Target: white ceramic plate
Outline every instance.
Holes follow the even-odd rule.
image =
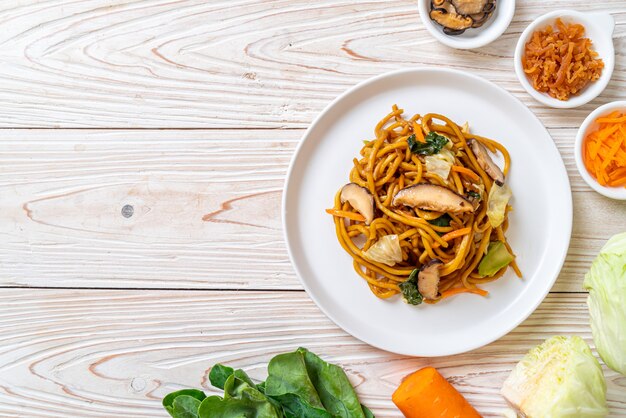
[[[384,350],[413,356],[443,356],[469,351],[494,341],[509,332],[531,314],[550,290],[562,266],[569,244],[572,221],[571,191],[563,162],[549,134],[539,121],[525,106],[506,91],[479,77],[458,71],[439,69],[414,69],[394,72],[373,78],[349,90],[328,106],[309,128],[296,152],[289,169],[283,200],[283,221],[288,250],[295,269],[309,295],[334,322],[355,337]],[[510,271],[498,281],[484,286],[491,294],[486,298],[469,294],[452,297],[434,305],[408,306],[398,296],[385,301],[376,298],[363,280],[353,270],[351,257],[342,249],[336,239],[332,217],[323,211],[332,205],[334,194],[348,179],[352,158],[358,155],[363,139],[372,139],[374,126],[389,111],[394,102],[408,114],[442,113],[458,123],[469,121],[472,132],[498,140],[508,148],[512,157],[512,166],[507,182],[514,192],[508,239],[516,253],[525,278],[521,281]]]

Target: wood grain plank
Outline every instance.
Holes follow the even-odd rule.
[[[244,142],[241,131],[151,131],[63,131],[55,138],[55,131],[21,131],[5,131],[0,147],[0,208],[2,243],[0,266],[3,284],[15,285],[112,287],[237,288],[256,286],[269,288],[297,286],[282,243],[280,201],[285,172],[297,139],[290,132],[270,131],[246,132]],[[134,207],[133,217],[126,218],[121,213],[125,204]]]
[[[304,346],[343,366],[365,403],[381,417],[400,417],[390,401],[390,395],[404,375],[426,365],[436,366],[486,416],[496,416],[506,406],[498,390],[513,366],[528,349],[554,334],[579,335],[591,344],[585,295],[551,295],[530,318],[504,338],[481,349],[462,355],[432,359],[398,356],[372,348],[341,331],[322,314],[303,292],[216,292],[90,291],[1,289],[0,332],[4,337],[0,352],[0,415],[38,417],[109,417],[122,415],[136,417],[166,417],[160,406],[160,398],[170,391],[189,386],[210,388],[205,375],[211,365],[221,362],[242,368],[258,379],[265,378],[267,361],[276,354]],[[605,368],[611,416],[624,416],[626,412],[626,379]]]
[[[247,289],[301,289],[288,260],[282,236],[280,202],[285,173],[293,151],[303,132],[299,130],[258,130],[241,132],[237,130],[179,131],[143,130],[109,131],[75,130],[8,130],[0,130],[0,281],[3,286]],[[552,133],[565,161],[574,190],[575,220],[572,243],[564,269],[554,291],[581,291],[582,276],[608,236],[626,229],[626,206],[598,195],[582,183],[576,171],[572,156],[574,129],[553,129]],[[121,209],[126,205],[134,206],[133,216],[125,219]],[[513,162],[531,170],[532,162]]]
[[[575,7],[576,3],[567,0],[518,2],[514,20],[503,36],[491,45],[472,51],[461,51],[441,46],[421,25],[415,1],[361,0],[357,1],[327,0],[312,2],[304,0],[176,0],[95,0],[80,2],[72,0],[13,0],[0,3],[0,127],[196,127],[207,128],[304,127],[335,97],[349,87],[367,78],[387,71],[418,66],[454,67],[478,74],[509,90],[531,108],[550,127],[576,127],[587,113],[602,103],[625,97],[626,6],[622,0],[604,0],[580,3],[581,10],[609,10],[615,15],[616,70],[612,82],[599,98],[577,110],[555,111],[537,103],[521,89],[513,70],[514,46],[521,32],[533,18],[547,11]]]

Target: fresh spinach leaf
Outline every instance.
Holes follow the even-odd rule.
[[[433,225],[442,227],[446,227],[450,225],[451,217],[446,213],[445,213],[438,218],[431,220],[427,221]]]
[[[201,401],[192,396],[186,395],[182,395],[175,398],[173,402],[172,412],[171,415],[175,418],[198,418],[198,409],[201,403]]]
[[[231,398],[227,400],[217,396],[212,396],[205,399],[200,405],[198,409],[198,418],[246,418],[250,417],[259,418],[285,418],[281,411],[275,409],[267,399],[263,400],[258,400],[246,398],[239,399]]]
[[[292,393],[296,394],[313,406],[323,408],[321,401],[309,377],[302,354],[297,352],[293,352],[278,355],[271,359],[268,366],[268,377],[266,381],[265,389],[268,396],[278,396],[287,393]]]
[[[418,288],[417,282],[419,270],[415,268],[411,273],[408,278],[405,282],[399,284],[402,294],[404,301],[409,304],[414,305],[418,305],[422,303],[423,297],[419,291]]]
[[[186,396],[193,398],[199,401],[205,400],[206,396],[202,391],[194,389],[184,389],[182,390],[176,391],[169,394],[164,397],[162,403],[163,406],[170,415],[175,418],[182,418],[178,415],[174,415],[175,411],[175,407],[174,403],[177,398]],[[189,402],[191,401],[185,401],[185,404]]]
[[[229,395],[236,396],[238,390],[241,388],[251,387],[257,390],[256,386],[248,375],[241,369],[238,369],[233,372],[232,376],[229,376],[224,384],[225,398]]]
[[[308,374],[325,408],[333,417],[340,418],[365,418],[365,417],[356,393],[342,368],[324,361],[316,355],[304,348],[300,348],[296,351],[303,355],[304,360]]]
[[[317,407],[313,406],[294,393],[287,393],[277,396],[271,397],[282,406],[283,413],[286,418],[335,418],[322,407]]]
[[[317,406],[313,406],[299,397],[297,394],[289,393],[285,393],[280,395],[274,394],[271,396],[267,395],[266,390],[266,382],[262,382],[256,386],[262,393],[266,394],[269,401],[277,408],[283,412],[286,418],[298,418],[307,417],[316,418],[334,418],[323,409]],[[276,381],[270,383],[270,385],[275,385]],[[271,390],[275,390],[276,388],[272,386]]]
[[[409,149],[414,153],[418,153],[417,152],[418,141],[416,140],[416,136],[413,134],[407,138],[407,140]],[[415,152],[414,150],[415,148]]]
[[[210,382],[213,386],[223,390],[224,389],[224,385],[229,376],[234,373],[234,369],[230,367],[219,364],[215,364],[211,369],[209,374],[209,378]]]
[[[474,198],[478,200],[481,200],[481,196],[478,192],[472,191],[468,191],[467,193],[468,197],[470,197]]]
[[[233,418],[246,417],[269,418],[284,418],[281,409],[276,407],[256,386],[249,377],[243,370],[237,369],[229,376],[224,383],[224,397],[213,396],[203,400],[198,409],[198,418]]]
[[[256,386],[258,390],[262,393],[267,396],[267,398],[274,406],[277,410],[282,411],[283,408],[281,404],[275,399],[266,395],[265,390],[265,388],[266,382],[262,382],[256,385]]]
[[[276,356],[269,362],[268,369],[268,377],[266,381],[265,390],[266,395],[275,399],[282,405],[287,417],[301,418],[316,417],[323,417],[332,418],[332,415],[327,413],[313,384],[308,374],[303,355],[297,351],[290,353],[280,354]]]
[[[432,131],[425,136],[425,142],[423,143],[416,140],[415,135],[411,135],[407,139],[410,151],[415,154],[422,155],[431,155],[439,153],[449,140],[445,137]]]
[[[371,410],[364,405],[361,405],[362,408],[365,416],[365,418],[375,418],[375,416]]]

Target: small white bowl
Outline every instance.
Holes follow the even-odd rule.
[[[514,66],[518,79],[527,92],[538,101],[553,108],[574,108],[585,104],[597,97],[606,87],[612,75],[614,67],[615,55],[612,36],[615,25],[614,19],[609,13],[597,12],[583,13],[571,10],[559,10],[542,15],[536,19],[525,29],[517,43],[514,56]],[[577,95],[570,97],[566,102],[554,98],[545,93],[535,90],[523,70],[522,63],[522,58],[527,41],[536,30],[543,29],[549,25],[554,24],[555,20],[560,17],[566,23],[581,23],[585,28],[585,36],[592,40],[594,50],[598,52],[599,56],[605,63],[600,78],[596,81],[591,83]]]
[[[430,18],[431,0],[418,0],[418,8],[421,19],[426,28],[439,42],[450,47],[460,49],[472,49],[481,47],[490,43],[499,37],[508,27],[513,17],[515,9],[515,0],[497,0],[495,12],[484,25],[478,28],[471,28],[466,30],[463,34],[451,36],[443,33],[443,27],[436,23]]]
[[[599,193],[607,197],[618,200],[626,200],[626,188],[622,187],[606,187],[599,184],[591,175],[587,170],[584,164],[582,154],[582,149],[583,141],[587,134],[599,129],[594,120],[600,117],[616,110],[622,110],[626,115],[626,101],[615,101],[601,106],[588,115],[580,127],[575,140],[575,159],[577,168],[581,176],[589,186]]]

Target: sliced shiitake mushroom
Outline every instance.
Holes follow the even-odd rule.
[[[489,2],[489,0],[449,0],[454,7],[457,13],[463,15],[469,15],[481,13],[485,8]]]
[[[486,13],[490,14],[495,10],[496,6],[496,0],[489,0],[483,9],[483,12]]]
[[[495,0],[489,0],[480,13],[472,14],[470,16],[473,21],[472,27],[475,28],[481,27],[492,15],[495,8]]]
[[[438,259],[433,259],[420,267],[418,274],[418,289],[421,295],[426,299],[436,299],[439,294],[438,285],[439,287],[440,276],[439,269],[443,262]]]
[[[488,19],[491,15],[490,13],[478,13],[480,14],[476,14],[470,15],[473,21],[472,28],[477,28],[482,26]]]
[[[455,13],[450,13],[443,9],[433,9],[430,13],[430,18],[439,24],[449,31],[463,31],[466,29],[471,27],[473,23],[472,17],[465,17]]]
[[[369,225],[374,218],[374,200],[369,190],[355,183],[347,183],[341,190],[340,199],[342,204],[343,203],[347,202],[365,218],[365,224]]]
[[[458,14],[456,10],[452,4],[449,0],[433,0],[432,3],[432,9],[439,10],[453,15]]]
[[[496,6],[496,0],[431,0],[431,9],[430,18],[442,26],[445,34],[452,35],[457,35],[461,34],[470,27],[475,28],[482,26],[491,16]]]
[[[407,187],[397,192],[392,201],[393,205],[403,205],[421,209],[442,212],[460,213],[469,212],[474,212],[474,207],[468,200],[451,190],[445,187],[432,184],[423,183]]]
[[[476,157],[478,163],[481,168],[501,187],[504,183],[505,178],[503,173],[499,167],[494,163],[487,150],[480,142],[474,139],[471,139],[467,141]]]
[[[449,27],[445,27],[444,26],[443,31],[446,35],[456,36],[454,35],[459,35],[465,32],[465,29],[458,30],[447,28]]]

